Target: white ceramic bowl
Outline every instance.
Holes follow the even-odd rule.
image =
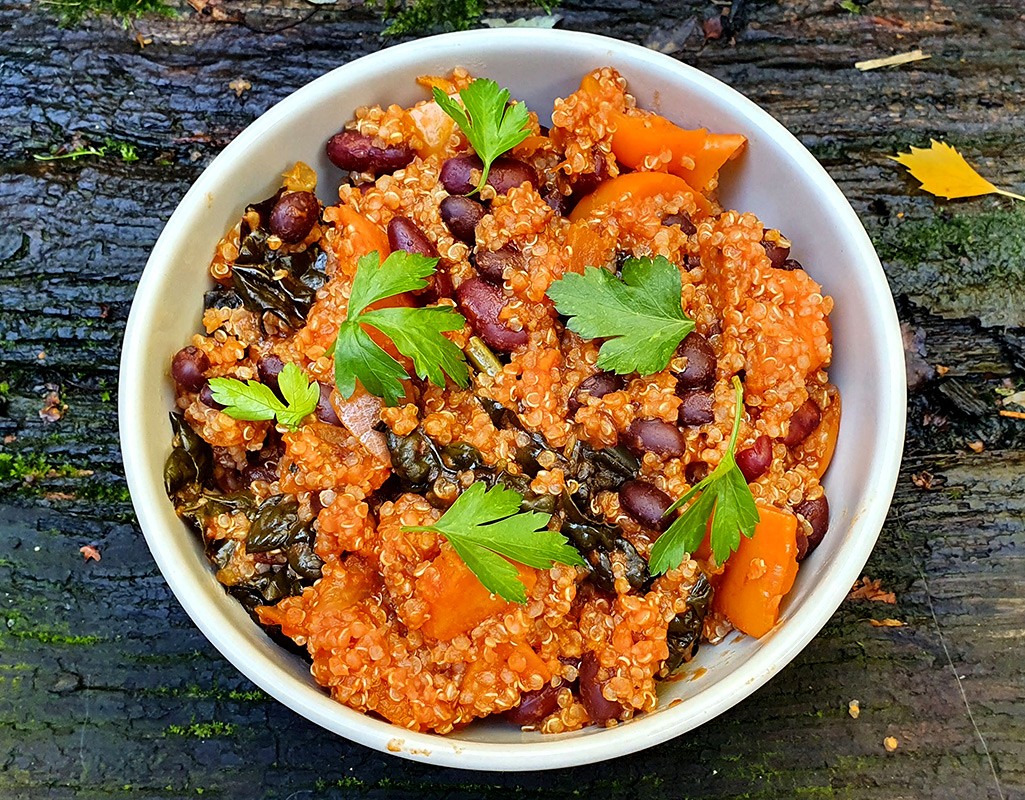
[[[120,425],[125,471],[140,525],[163,575],[190,616],[221,653],[256,684],[295,711],[331,731],[375,749],[434,764],[488,770],[536,770],[589,763],[641,750],[693,729],[742,700],[783,668],[826,623],[859,575],[882,526],[896,481],[905,424],[905,376],[897,317],[881,266],[861,223],[838,188],[806,149],[772,117],[735,91],[699,71],[641,47],[593,35],[553,30],[502,29],[450,34],[399,45],[349,63],[308,84],[265,113],[224,149],[185,196],[161,234],[142,276],[127,325],[120,375]],[[413,733],[336,704],[313,682],[307,665],[274,645],[217,582],[194,535],[177,519],[162,487],[162,469],[172,439],[167,415],[174,398],[168,372],[170,358],[199,328],[208,265],[215,244],[250,201],[272,194],[284,169],[302,159],[319,170],[323,200],[337,199],[325,177],[339,175],[324,158],[324,143],[361,104],[413,103],[424,95],[413,79],[418,75],[444,73],[458,65],[499,82],[542,114],[575,88],[586,71],[609,64],[622,72],[639,104],[687,126],[742,133],[749,139],[747,154],[727,167],[720,195],[725,207],[751,211],[792,239],[796,256],[835,299],[833,380],[843,392],[843,423],[835,456],[825,482],[832,512],[830,532],[816,552],[803,564],[776,628],[759,640],[733,635],[718,647],[702,647],[690,671],[700,676],[663,685],[659,709],[618,727],[546,736],[499,724],[478,723],[448,736]]]

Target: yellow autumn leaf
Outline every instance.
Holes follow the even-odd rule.
[[[924,191],[948,199],[971,197],[996,193],[1016,199],[1025,201],[1025,197],[999,188],[981,176],[953,146],[931,139],[931,148],[911,148],[911,152],[887,157],[906,167],[913,176],[921,182],[921,187]]]

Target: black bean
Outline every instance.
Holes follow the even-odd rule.
[[[683,371],[677,374],[677,385],[678,393],[696,389],[710,390],[714,386],[717,366],[717,358],[714,351],[706,338],[695,331],[693,331],[682,340],[676,351],[676,357],[686,357],[687,362]]]
[[[592,721],[596,724],[603,725],[609,721],[618,718],[623,711],[622,707],[619,703],[606,699],[602,693],[603,684],[598,680],[600,664],[594,652],[588,650],[583,657],[579,672],[579,692],[580,700]]]
[[[214,399],[212,389],[207,381],[203,386],[199,393],[199,400],[205,405],[216,410],[220,410],[226,407]]]
[[[172,360],[171,374],[175,382],[182,388],[188,391],[197,392],[201,390],[206,380],[204,373],[210,368],[210,360],[206,353],[194,346],[190,345],[176,352]]]
[[[780,246],[778,243],[763,239],[761,243],[768,257],[773,268],[781,269],[784,268],[784,264],[789,257],[790,251],[790,246]]]
[[[474,169],[479,172],[483,169],[483,162],[474,154],[464,154],[447,159],[443,164],[440,173],[441,182],[450,195],[465,195],[477,187],[473,178]]]
[[[587,397],[600,398],[610,393],[621,390],[625,384],[622,376],[609,372],[600,372],[583,380],[574,391],[568,402],[568,408],[570,415],[574,415],[584,404]]]
[[[512,244],[508,244],[496,251],[479,250],[473,254],[472,261],[480,277],[498,287],[502,284],[506,267],[515,268],[522,265],[522,258],[520,253]]]
[[[797,410],[791,418],[787,434],[780,440],[788,447],[793,447],[803,442],[818,426],[821,420],[821,411],[815,402],[810,397]]]
[[[393,251],[398,250],[421,255],[427,257],[438,257],[438,252],[435,246],[412,220],[402,216],[396,216],[388,223],[387,232],[390,247]]]
[[[748,483],[753,482],[767,471],[772,461],[772,443],[769,437],[762,435],[757,438],[751,447],[738,451],[735,456],[736,463]]]
[[[273,354],[268,354],[259,358],[257,365],[260,382],[277,391],[278,387],[278,376],[284,367],[284,363],[281,358]]]
[[[498,288],[479,278],[473,278],[462,283],[456,292],[456,296],[460,309],[474,331],[488,346],[497,351],[507,352],[528,342],[527,330],[514,330],[498,318],[507,300]]]
[[[512,189],[520,186],[524,183],[528,183],[533,187],[538,186],[538,179],[536,171],[529,165],[522,161],[509,157],[499,157],[492,164],[486,181],[487,185],[492,186],[499,195],[506,194]]]
[[[563,194],[557,187],[547,184],[540,189],[539,193],[549,207],[553,209],[559,216],[568,216],[572,208],[571,200],[568,196]]]
[[[299,191],[282,195],[275,204],[270,214],[269,227],[271,232],[287,243],[297,243],[304,240],[320,217],[320,204],[313,192]]]
[[[686,453],[686,440],[684,435],[676,426],[660,420],[650,419],[638,419],[631,424],[626,434],[624,444],[636,454],[641,456],[648,451],[660,455],[675,457],[680,457]]]
[[[624,512],[640,525],[660,532],[665,530],[671,522],[670,518],[665,515],[673,501],[671,497],[650,483],[640,480],[633,480],[625,483],[619,490],[619,502]]]
[[[315,411],[316,417],[321,421],[330,425],[341,426],[342,424],[333,406],[330,401],[332,390],[330,385],[325,383],[319,382],[320,396]]]
[[[451,195],[442,200],[439,208],[442,219],[454,237],[471,246],[476,242],[476,226],[483,218],[486,212],[484,206],[479,202],[473,199],[459,195]]]
[[[675,225],[681,228],[682,232],[688,235],[694,235],[698,230],[687,213],[683,212],[666,216],[661,223],[665,226],[670,226]]]
[[[682,400],[678,414],[678,421],[681,426],[696,426],[710,423],[714,421],[713,399],[711,392],[699,390],[690,390],[679,394]]]
[[[827,532],[829,524],[829,508],[827,499],[824,495],[816,500],[804,501],[793,508],[795,513],[804,518],[811,528],[810,532],[806,531],[803,525],[798,526],[797,545],[798,549],[797,560],[801,561],[819,545]]]
[[[692,486],[694,486],[710,474],[710,468],[707,463],[699,461],[695,461],[687,464],[685,471],[685,476],[688,483]]]
[[[407,144],[391,145],[382,148],[374,144],[373,137],[354,131],[342,131],[330,138],[326,145],[326,155],[333,164],[343,170],[361,172],[368,172],[376,175],[393,172],[410,164],[416,154]]]
[[[242,474],[243,481],[246,486],[257,480],[272,483],[279,479],[278,467],[276,462],[267,462],[253,465],[247,465]]]
[[[505,718],[510,722],[519,726],[537,725],[558,709],[558,697],[562,687],[558,687],[547,684],[540,689],[523,693],[519,705],[505,713]]]

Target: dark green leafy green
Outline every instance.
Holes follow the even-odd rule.
[[[213,468],[213,459],[211,447],[194,431],[181,414],[171,413],[170,419],[173,432],[172,451],[165,463],[164,472],[164,481],[167,494],[173,498],[180,495],[198,495],[203,486],[208,484],[212,480]]]
[[[663,257],[628,258],[623,264],[622,281],[606,269],[587,267],[583,274],[569,273],[550,287],[547,293],[560,313],[569,317],[568,327],[585,339],[605,339],[599,351],[598,368],[620,374],[653,374],[665,369],[682,339],[694,330],[694,322],[683,313],[681,302],[682,286],[679,269]]]

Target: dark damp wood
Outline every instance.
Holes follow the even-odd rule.
[[[876,0],[858,16],[821,0],[562,3],[563,27],[612,34],[668,53],[728,81],[783,121],[825,165],[851,199],[877,245],[926,378],[910,399],[906,457],[892,511],[865,572],[896,593],[897,604],[847,601],[799,657],[756,695],[697,731],[646,752],[606,764],[542,775],[495,775],[434,769],[383,756],[326,734],[256,690],[207,644],[170,594],[140,538],[124,488],[116,436],[116,361],[135,282],[164,221],[203,166],[245,125],[288,93],[331,67],[386,45],[377,13],[351,1],[327,5],[226,0],[201,15],[182,2],[177,19],[143,17],[128,31],[103,18],[62,30],[45,3],[0,0],[0,383],[0,731],[0,796],[7,798],[327,797],[748,798],[1025,798],[1025,668],[1020,657],[1025,576],[1025,422],[997,416],[997,392],[1025,386],[1025,207],[995,197],[947,204],[924,195],[883,156],[933,137],[950,140],[997,183],[1020,190],[1025,182],[1025,145],[1021,133],[1025,22],[1019,0]],[[140,160],[126,163],[112,146],[103,156],[41,163],[32,157],[62,146],[103,145],[106,138],[133,145]],[[852,63],[919,47],[933,57],[926,62],[861,74]],[[486,16],[514,17],[537,12],[526,0],[489,7]],[[726,10],[723,38],[705,41],[703,21]],[[67,408],[55,423],[39,416],[52,391]],[[103,561],[84,562],[79,547],[97,546]],[[903,627],[872,627],[869,618],[903,621]],[[238,77],[252,84],[240,97],[228,85]],[[852,699],[861,701],[857,721],[846,711]],[[899,739],[896,753],[882,747],[887,735]]]

